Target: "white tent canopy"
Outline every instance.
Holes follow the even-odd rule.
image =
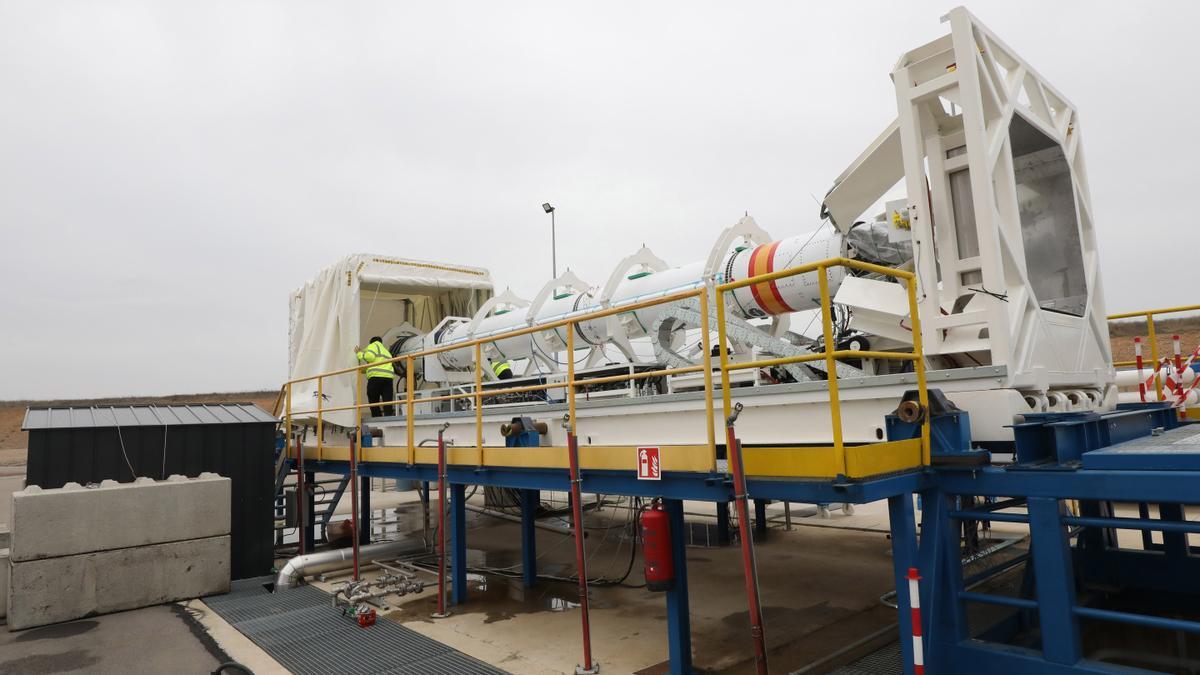
[[[365,345],[368,339],[404,322],[424,331],[430,330],[446,316],[470,316],[492,295],[493,285],[489,272],[482,268],[357,253],[346,257],[319,273],[291,295],[289,319],[289,380],[356,365],[355,348]],[[323,407],[337,407],[354,404],[354,377],[352,373],[325,379],[322,386]],[[317,384],[316,380],[293,385],[291,410],[295,412],[315,409],[317,405]],[[325,422],[352,427],[355,416],[349,412],[324,414]]]

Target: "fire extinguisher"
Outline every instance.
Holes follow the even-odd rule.
[[[662,510],[660,500],[655,500],[650,507],[641,515],[641,530],[643,542],[645,570],[644,571],[647,587],[650,591],[666,591],[673,587],[674,578],[673,556],[668,515]]]

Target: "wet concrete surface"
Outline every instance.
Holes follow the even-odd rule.
[[[53,673],[88,672],[107,673],[209,673],[229,658],[212,640],[195,619],[175,604],[135,610],[15,632],[0,629],[0,675],[47,675]]]
[[[519,524],[468,511],[468,561],[471,570],[467,603],[451,606],[451,618],[431,619],[436,606],[436,575],[426,574],[427,590],[419,595],[390,600],[385,616],[515,673],[569,672],[580,659],[580,623],[572,537],[539,529],[537,535],[539,573],[545,576],[531,589],[522,584]],[[896,620],[896,611],[879,603],[879,596],[893,588],[889,541],[866,513],[861,531],[833,527],[840,515],[816,528],[774,529],[757,547],[767,639],[774,669],[791,670],[821,660],[865,636],[880,632]],[[663,672],[667,656],[665,595],[645,590],[640,548],[630,560],[630,511],[607,507],[587,516],[589,578],[605,578],[611,583],[589,585],[593,649],[605,672]],[[752,652],[739,548],[688,548],[694,662],[697,672],[720,673],[753,672]],[[397,530],[421,531],[423,520],[418,503],[385,510],[389,519],[400,521]],[[428,569],[436,569],[436,557],[430,555],[416,562]],[[687,504],[688,511],[712,510],[712,504]],[[564,521],[551,517],[542,521],[563,526]],[[436,512],[430,536],[436,536]]]

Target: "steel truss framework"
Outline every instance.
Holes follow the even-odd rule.
[[[826,212],[839,228],[846,229],[901,179],[908,195],[903,215],[911,227],[920,282],[925,352],[929,355],[986,354],[991,365],[1006,365],[1010,387],[1032,392],[1105,385],[1110,358],[1094,218],[1077,109],[1064,95],[965,8],[957,6],[942,19],[950,26],[949,34],[904,54],[892,71],[899,116],[838,179],[823,203]],[[1014,145],[1017,124],[1059,147],[1069,185],[1065,187],[1059,249],[1076,248],[1080,259],[1078,283],[1085,287],[1079,305],[1068,311],[1048,311],[1055,303],[1033,277],[1034,260],[1044,255],[1023,230],[1039,216],[1026,214],[1028,194],[1022,197]]]

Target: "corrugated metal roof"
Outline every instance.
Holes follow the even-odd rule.
[[[78,428],[186,425],[205,424],[274,423],[278,420],[253,403],[221,403],[217,404],[91,406],[57,407],[28,407],[22,427],[23,430],[63,428]]]

